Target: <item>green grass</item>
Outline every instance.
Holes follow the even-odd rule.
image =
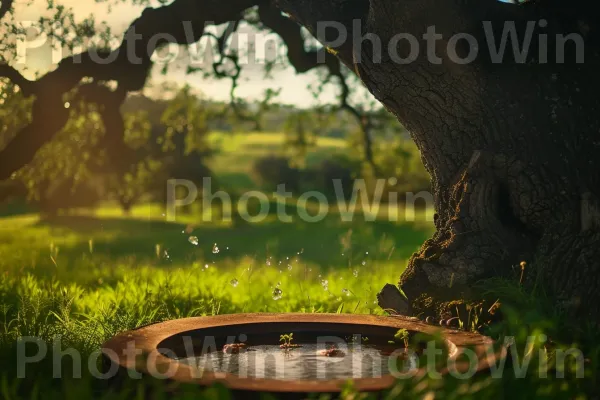
[[[386,282],[395,282],[404,268],[408,255],[432,232],[427,222],[394,224],[382,221],[342,223],[335,214],[318,224],[269,222],[239,226],[200,224],[192,229],[186,224],[165,222],[158,207],[147,205],[133,209],[132,217],[123,217],[114,209],[106,207],[87,214],[61,216],[45,221],[35,214],[0,218],[0,322],[0,357],[14,361],[15,342],[19,336],[37,336],[49,342],[58,335],[63,338],[63,343],[90,355],[102,342],[119,332],[166,319],[240,312],[332,312],[381,313],[375,302],[375,294]],[[52,370],[44,362],[30,367],[29,373],[38,379],[46,394],[61,397],[66,389],[40,376]],[[31,395],[30,389],[6,369],[7,384],[6,393]],[[275,300],[272,293],[276,286],[284,292],[280,300]],[[190,236],[198,237],[198,245],[190,244]],[[214,250],[215,242],[219,248],[218,254]]]
[[[162,221],[159,207],[149,205],[135,208],[132,217],[124,217],[107,207],[93,213],[42,220],[35,214],[0,219],[0,335],[0,388],[3,398],[146,398],[167,398],[170,393],[164,383],[143,381],[108,390],[104,381],[93,379],[85,369],[81,379],[52,379],[52,355],[26,367],[27,379],[16,379],[16,339],[23,336],[36,336],[49,343],[60,336],[63,348],[76,348],[86,360],[107,339],[120,332],[167,319],[241,312],[319,312],[382,313],[375,304],[375,294],[385,283],[396,281],[406,262],[406,258],[431,231],[431,225],[424,223],[355,222],[343,225],[334,214],[320,224],[287,224],[271,222],[237,227],[200,225],[184,233],[187,225]],[[502,380],[483,376],[466,381],[450,377],[440,380],[427,377],[414,381],[401,381],[387,398],[413,398],[435,393],[438,398],[565,397],[575,398],[594,387],[597,357],[592,355],[585,380],[539,379],[534,372],[521,380],[508,373]],[[500,281],[486,287],[491,295],[512,300],[503,307],[509,319],[487,332],[500,340],[506,335],[516,336],[521,355],[528,335],[543,333],[556,340],[583,336],[588,343],[598,337],[593,328],[568,331],[559,321],[562,317],[538,296],[507,282]],[[187,387],[178,394],[200,398],[227,398],[229,392],[219,387],[208,389]],[[281,300],[272,299],[275,286],[284,291]],[[64,362],[64,376],[69,376],[69,357]],[[199,246],[190,243],[189,236],[198,236]],[[345,397],[355,396],[350,386]],[[219,253],[212,252],[215,242],[219,248]],[[563,340],[560,345],[574,345]]]
[[[176,223],[165,222],[163,207],[151,203],[135,207],[128,217],[111,205],[44,220],[20,207],[0,211],[0,251],[0,398],[5,399],[100,399],[229,398],[230,393],[223,388],[179,387],[176,392],[165,382],[150,381],[136,382],[114,387],[92,377],[86,367],[81,378],[68,378],[70,359],[63,360],[63,379],[53,379],[53,348],[42,361],[27,366],[25,379],[17,379],[17,338],[27,336],[38,336],[51,347],[54,339],[61,338],[63,348],[77,348],[85,361],[107,339],[120,332],[167,319],[244,312],[305,312],[382,313],[375,303],[375,293],[387,282],[396,282],[411,255],[433,232],[430,209],[405,216],[416,221],[406,223],[402,209],[390,211],[400,215],[400,222],[390,222],[384,209],[375,221],[342,222],[335,210],[321,223],[281,223],[271,217],[259,224],[199,223],[201,217],[193,212],[179,216]],[[599,391],[600,349],[597,326],[582,319],[575,324],[547,298],[542,287],[532,291],[520,286],[517,279],[482,282],[479,289],[491,299],[500,299],[502,318],[483,332],[500,341],[512,336],[522,356],[529,336],[543,334],[551,339],[551,345],[535,344],[531,353],[537,355],[543,349],[552,355],[556,348],[581,347],[586,357],[585,379],[576,379],[571,365],[566,372],[567,379],[557,379],[553,370],[546,379],[537,375],[537,360],[534,356],[527,376],[517,379],[509,367],[501,380],[482,374],[466,381],[454,378],[435,379],[430,377],[402,381],[382,398],[471,398],[475,399],[588,398]],[[266,133],[236,134],[216,133],[209,139],[221,150],[210,165],[228,186],[240,189],[256,187],[248,173],[253,160],[266,154],[283,152],[283,135]],[[320,139],[318,147],[310,153],[310,164],[345,149],[345,142],[334,139]],[[361,398],[349,385],[341,397],[351,399]],[[275,286],[284,292],[280,300],[272,298]],[[189,242],[191,236],[198,238],[198,246]],[[220,252],[212,252],[216,243]]]

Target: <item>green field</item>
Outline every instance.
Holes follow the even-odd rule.
[[[254,160],[269,155],[291,155],[286,150],[285,137],[282,133],[266,132],[234,133],[214,132],[207,136],[207,143],[218,151],[207,164],[216,173],[219,180],[226,188],[236,190],[250,190],[256,188],[257,184],[253,179],[251,170]],[[347,142],[343,139],[324,137],[317,137],[316,144],[306,156],[306,166],[316,165],[321,161],[336,154],[344,154],[348,152]]]
[[[423,220],[414,223],[364,222],[342,223],[336,214],[317,224],[267,222],[236,227],[213,225],[199,225],[192,229],[186,224],[164,222],[158,207],[143,206],[134,209],[131,217],[121,217],[117,209],[109,208],[45,220],[36,215],[24,215],[0,219],[0,295],[2,330],[0,334],[5,361],[14,360],[15,340],[20,336],[36,336],[48,341],[59,335],[64,344],[89,354],[116,333],[165,319],[239,312],[327,312],[382,313],[375,301],[375,294],[385,283],[397,281],[407,258],[431,232],[431,226]],[[49,365],[42,363],[28,368],[28,376],[39,376],[39,385],[52,388],[57,399],[65,394],[55,381],[42,378]],[[6,377],[8,398],[30,392],[22,380],[9,379],[10,373]],[[272,298],[275,287],[283,291],[280,299]]]
[[[136,206],[127,217],[116,207],[109,205],[92,210],[82,210],[49,218],[29,213],[0,218],[0,395],[3,399],[174,398],[165,382],[134,382],[118,389],[107,388],[105,381],[95,380],[84,367],[82,378],[54,379],[51,374],[58,368],[52,357],[59,349],[52,349],[55,338],[61,338],[62,348],[77,349],[84,359],[98,350],[102,342],[120,332],[167,319],[244,312],[315,312],[383,314],[376,304],[376,294],[384,284],[397,282],[410,256],[432,233],[431,209],[408,215],[410,220],[390,221],[385,209],[371,223],[359,215],[351,222],[343,222],[335,209],[320,223],[307,223],[297,219],[290,223],[279,222],[273,216],[258,224],[203,223],[195,212],[184,214],[175,222],[166,222],[164,207],[154,204]],[[506,319],[486,332],[498,340],[513,336],[522,352],[529,337],[543,333],[553,339],[553,346],[578,346],[583,340],[591,350],[584,379],[574,379],[573,369],[567,371],[569,379],[541,378],[535,373],[517,379],[510,369],[500,380],[480,375],[469,380],[424,378],[400,382],[385,398],[526,398],[541,397],[578,398],[595,387],[599,361],[594,327],[567,328],[560,323],[562,316],[545,302],[542,294],[527,292],[513,282],[493,282],[486,286],[489,295],[501,299]],[[238,188],[254,185],[247,168],[256,157],[281,151],[282,136],[273,134],[218,135],[212,138],[220,149],[211,166],[219,178],[227,180]],[[38,336],[50,346],[49,354],[39,362],[27,365],[26,379],[17,379],[18,337]],[[217,387],[208,389],[182,388],[178,393],[183,398],[229,398],[226,390]],[[314,161],[345,149],[342,141],[324,138],[313,156]],[[70,361],[68,357],[63,362],[63,376],[69,376]],[[343,397],[351,399],[361,398],[349,388]],[[533,350],[545,349],[544,344],[535,344]],[[242,184],[233,177],[243,177]]]

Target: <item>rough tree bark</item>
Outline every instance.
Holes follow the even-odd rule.
[[[258,4],[266,26],[281,36],[289,45],[290,61],[301,72],[317,66],[315,55],[299,47],[298,30],[277,12],[269,12],[267,8],[277,8],[317,35],[318,21],[335,21],[345,26],[350,35],[375,33],[385,46],[394,35],[404,32],[419,38],[432,25],[443,38],[435,43],[436,55],[442,59],[441,64],[430,63],[423,42],[419,55],[409,64],[395,62],[385,50],[381,62],[374,62],[373,50],[368,41],[362,47],[354,48],[351,39],[332,49],[332,53],[357,73],[371,92],[410,132],[422,153],[423,160],[432,177],[436,211],[435,224],[437,231],[411,259],[398,284],[409,299],[402,312],[417,312],[439,302],[469,297],[472,284],[487,277],[508,275],[520,261],[533,261],[536,268],[526,271],[527,275],[552,291],[561,305],[584,314],[600,316],[600,232],[600,157],[600,100],[597,95],[600,77],[597,72],[600,61],[596,46],[586,42],[585,63],[576,65],[572,47],[566,54],[565,64],[555,63],[555,34],[575,31],[587,35],[596,28],[575,17],[567,20],[541,6],[520,7],[491,0],[293,0],[230,0],[226,10],[216,1],[176,0],[173,5],[146,12],[136,23],[148,33],[167,31],[181,35],[179,23],[184,15],[198,15],[198,22],[235,20],[241,10]],[[491,21],[498,39],[506,21],[515,21],[522,39],[528,21],[535,21],[537,30],[525,63],[517,63],[508,53],[500,64],[491,63],[482,21]],[[455,33],[470,33],[479,42],[479,56],[469,64],[452,62],[447,43]],[[128,72],[146,75],[147,63],[134,67],[126,66],[78,69],[75,76],[69,74],[69,90],[81,77],[91,75],[127,83]],[[549,63],[541,61],[537,50],[545,44],[536,33],[547,33]],[[0,175],[5,177],[23,161],[7,162],[0,157]],[[463,39],[455,45],[457,56],[466,57],[473,48]],[[56,101],[56,86],[42,84],[39,96],[50,96]],[[405,58],[411,53],[404,40],[398,44],[399,57]],[[331,42],[338,34],[330,30],[319,40]],[[361,32],[353,32],[354,20],[361,20]],[[139,88],[143,80],[135,80],[126,90]],[[547,27],[540,26],[540,19],[547,20]],[[49,111],[39,108],[42,118]]]
[[[399,305],[399,299],[391,300],[404,312],[432,311],[431,306],[447,301],[469,297],[473,283],[491,276],[508,276],[520,261],[534,261],[535,268],[526,274],[547,287],[556,297],[558,303],[574,312],[599,316],[600,252],[598,226],[600,163],[599,99],[596,94],[600,78],[597,73],[600,59],[596,48],[588,43],[585,49],[585,63],[577,64],[573,47],[565,53],[565,64],[556,63],[556,34],[573,32],[571,22],[557,19],[556,14],[539,7],[518,7],[491,1],[401,1],[371,0],[360,34],[374,33],[386,44],[396,33],[407,32],[419,37],[432,25],[443,38],[437,42],[436,53],[443,60],[440,65],[432,64],[423,50],[411,63],[403,65],[393,61],[384,50],[381,63],[376,62],[371,45],[367,42],[361,49],[361,63],[354,64],[358,74],[376,98],[406,126],[422,153],[423,160],[432,177],[436,212],[435,223],[437,231],[411,259],[399,282],[410,303],[405,306]],[[498,39],[506,21],[516,21],[519,37],[523,38],[527,21],[534,21],[536,28],[544,25],[548,40],[548,64],[537,58],[544,43],[535,35],[525,63],[506,56],[500,64],[494,64],[484,50],[486,39],[483,21],[491,21]],[[456,33],[468,33],[478,39],[480,54],[473,62],[462,65],[450,60],[447,41]],[[471,48],[462,41],[456,47],[459,57],[466,58]],[[410,49],[399,47],[399,55],[406,60]],[[580,25],[581,33],[585,34],[586,26],[582,18]],[[303,18],[310,18],[310,9]]]

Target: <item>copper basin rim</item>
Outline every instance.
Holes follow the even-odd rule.
[[[450,350],[450,359],[456,359],[464,348],[468,347],[477,353],[478,361],[476,371],[486,370],[500,359],[506,356],[506,350],[503,346],[499,351],[489,351],[493,342],[490,338],[477,334],[433,326],[412,318],[397,316],[384,317],[380,316],[351,314],[261,313],[248,313],[178,319],[155,324],[119,334],[108,341],[102,346],[103,355],[107,362],[117,364],[120,369],[134,369],[143,374],[149,374],[148,366],[150,358],[143,356],[144,362],[137,362],[124,354],[127,345],[133,341],[136,349],[141,350],[143,355],[152,357],[152,364],[160,371],[166,371],[169,367],[176,370],[168,376],[171,380],[186,383],[193,383],[206,386],[219,382],[233,390],[275,392],[339,392],[346,380],[280,380],[260,378],[245,378],[227,373],[212,373],[204,372],[200,377],[197,369],[161,354],[158,350],[160,344],[175,336],[190,332],[190,337],[204,329],[231,326],[239,329],[245,325],[264,324],[264,332],[278,331],[272,324],[320,324],[319,329],[335,332],[345,325],[347,330],[354,325],[369,326],[369,328],[391,328],[433,334],[441,332]],[[398,379],[391,375],[384,375],[378,378],[359,378],[353,380],[356,388],[361,391],[378,391],[392,387]],[[465,360],[452,363],[454,369],[461,373],[467,372],[471,366]],[[417,371],[417,375],[425,373],[425,368]],[[440,373],[449,373],[446,368]]]

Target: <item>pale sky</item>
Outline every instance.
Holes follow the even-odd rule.
[[[244,68],[237,94],[238,96],[247,99],[261,99],[264,91],[269,87],[283,90],[277,101],[305,107],[316,104],[306,85],[318,83],[318,78],[315,72],[300,75],[296,75],[292,68],[278,65],[273,74],[273,79],[265,79],[262,66],[255,63]],[[97,21],[106,21],[114,34],[121,34],[133,20],[141,14],[143,7],[126,4],[113,5],[110,14],[106,3],[97,3],[93,0],[58,0],[54,2],[74,10],[75,17],[79,21],[93,14]],[[169,81],[181,84],[187,83],[203,92],[208,98],[225,101],[229,100],[230,80],[204,79],[201,73],[187,75],[185,71],[189,62],[178,58],[178,62],[170,63],[169,73],[165,76],[159,73],[160,67],[156,67],[153,73],[151,83],[156,84],[162,81]],[[27,71],[22,72],[31,78],[36,73],[42,73],[54,67],[50,39],[47,44],[41,45],[34,49],[28,49],[26,55]],[[263,54],[272,58],[277,53],[282,54],[286,51],[284,47],[274,48],[272,35],[257,35],[250,28],[240,29],[239,42],[240,49],[248,48],[247,42],[255,43],[256,55]],[[37,21],[39,17],[47,13],[46,8],[47,0],[15,0],[15,16],[18,21]],[[335,102],[335,91],[331,87],[321,98],[322,102]],[[207,46],[208,38],[195,47],[201,50]],[[266,50],[258,50],[270,43]],[[180,57],[184,57],[183,52],[180,48]],[[196,54],[205,54],[204,51]]]

